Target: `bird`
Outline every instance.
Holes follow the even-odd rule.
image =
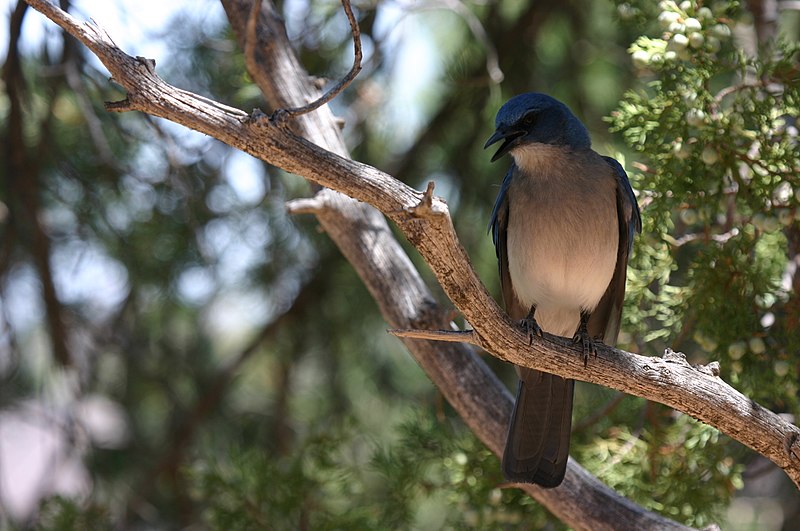
[[[642,222],[637,201],[626,172],[617,160],[594,152],[587,129],[565,104],[546,94],[531,92],[512,97],[497,112],[494,131],[483,148],[502,142],[490,160],[494,162],[509,153],[513,161],[504,178],[492,212],[489,228],[497,255],[503,300],[508,316],[519,321],[530,336],[546,333],[572,338],[583,347],[585,364],[596,349],[596,340],[613,346],[619,331],[629,257],[636,232],[641,232]],[[544,488],[558,487],[565,477],[570,445],[574,380],[517,365],[518,387],[502,460],[502,471],[509,482],[536,484]]]

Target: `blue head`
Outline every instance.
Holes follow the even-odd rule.
[[[518,146],[537,143],[568,147],[574,149],[588,149],[591,144],[588,132],[584,126],[563,103],[547,95],[539,93],[526,93],[512,98],[501,107],[496,116],[496,131],[485,144],[484,149],[501,140],[505,141],[490,160],[494,161]]]

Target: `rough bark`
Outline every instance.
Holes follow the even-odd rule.
[[[129,96],[125,101],[107,105],[113,111],[137,110],[174,121],[218,139],[278,167],[345,194],[323,189],[312,199],[293,205],[294,211],[315,212],[323,227],[358,271],[393,328],[449,329],[445,311],[438,306],[391,233],[382,216],[359,201],[371,204],[395,222],[428,263],[448,296],[476,330],[456,337],[481,346],[499,358],[520,365],[602,385],[672,406],[717,428],[774,461],[799,485],[800,477],[796,448],[799,429],[737,392],[720,379],[715,367],[692,368],[680,355],[651,358],[603,347],[586,369],[577,349],[569,341],[549,336],[528,346],[528,338],[498,307],[475,274],[455,234],[445,203],[429,191],[419,192],[372,167],[347,159],[347,152],[330,111],[324,107],[289,124],[256,111],[251,115],[168,85],[156,75],[151,61],[125,55],[96,25],[80,23],[43,0],[25,0],[84,43],[102,61]],[[467,345],[453,343],[436,343],[405,338],[405,345],[478,437],[494,452],[500,455],[511,405],[510,394]],[[571,527],[598,529],[667,529],[684,527],[648,512],[612,492],[571,460],[566,480],[560,489],[548,491],[529,486],[524,488]],[[260,15],[251,74],[275,108],[307,103],[317,94],[292,53],[273,8],[265,2]],[[233,26],[244,40],[251,3],[243,0],[222,0]]]

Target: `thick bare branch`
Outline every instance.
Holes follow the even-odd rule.
[[[795,455],[799,429],[732,389],[718,377],[718,370],[692,368],[682,357],[668,353],[664,358],[650,358],[603,347],[587,369],[571,341],[551,336],[528,345],[528,339],[494,302],[474,272],[466,254],[457,239],[444,201],[417,191],[374,168],[339,156],[295,135],[261,113],[248,115],[173,87],[161,80],[146,61],[125,55],[96,26],[80,23],[43,0],[26,0],[72,34],[94,52],[128,93],[127,107],[159,116],[202,132],[274,165],[373,205],[393,220],[424,257],[451,300],[472,324],[479,344],[498,357],[512,363],[596,383],[671,406],[716,427],[782,466],[795,483],[800,485],[800,467]],[[430,342],[405,341],[427,373],[486,444],[499,455],[511,398],[487,368],[463,346],[449,343],[431,348]],[[679,525],[646,512],[619,497],[572,463],[564,487],[555,491],[525,488],[574,527],[613,528],[675,528]],[[405,255],[375,256],[374,250],[390,244],[391,234],[376,224],[375,242],[350,242],[352,235],[332,234],[345,252],[357,254],[356,267],[373,268],[368,276],[359,270],[376,299],[385,297],[380,288],[397,282],[398,273],[417,290],[411,298],[382,309],[390,324],[398,328],[448,328],[443,315],[422,285]],[[328,231],[341,231],[329,216],[343,216],[338,207],[320,208],[318,217]],[[596,499],[605,512],[618,511],[613,520],[585,513],[588,498]],[[325,190],[316,196],[322,205],[339,201],[339,195]],[[359,237],[371,237],[373,225],[361,225]],[[331,147],[342,153],[337,139]],[[351,209],[363,222],[365,214]],[[338,132],[335,124],[323,126]],[[371,264],[360,264],[357,260],[371,260]],[[371,256],[363,248],[373,249]],[[582,513],[578,518],[570,510]]]
[[[323,189],[308,203],[289,203],[289,212],[312,209],[323,228],[350,262],[368,287],[387,322],[396,327],[439,327],[453,319],[452,310],[440,309],[408,257],[393,236],[383,216],[370,206],[328,189]],[[511,411],[511,397],[479,356],[462,344],[452,343],[445,345],[428,341],[405,341],[406,346],[423,369],[471,429],[496,455],[501,455],[506,428],[505,423]],[[671,529],[684,527],[648,511],[620,496],[571,461],[569,465],[566,483],[556,491],[543,490],[529,485],[522,488],[573,528],[580,529]],[[317,97],[315,86],[293,54],[282,23],[270,1],[262,6],[254,64],[248,63],[249,73],[264,94],[272,108],[291,106]],[[338,124],[326,105],[316,112],[301,116],[290,122],[292,130],[333,152],[349,157]],[[249,25],[253,11],[250,0],[222,0],[227,14],[243,48],[248,48]],[[433,189],[429,185],[428,199],[433,200]]]
[[[148,61],[126,55],[94,24],[82,24],[43,0],[29,0],[30,4],[47,15],[95,52],[114,77],[128,92],[128,107],[174,121],[214,137],[276,166],[375,206],[395,222],[428,262],[451,300],[475,327],[481,346],[501,359],[519,365],[554,372],[565,377],[596,383],[668,405],[710,424],[771,459],[788,473],[796,483],[800,483],[800,467],[785,448],[786,441],[797,439],[800,430],[737,392],[716,376],[700,373],[686,363],[669,358],[649,358],[609,348],[602,348],[587,371],[576,347],[567,340],[552,337],[534,341],[530,347],[523,331],[515,326],[490,296],[472,268],[468,256],[458,241],[445,202],[436,196],[423,204],[426,194],[413,189],[375,168],[331,153],[290,132],[259,113],[251,116],[171,86],[158,77]]]

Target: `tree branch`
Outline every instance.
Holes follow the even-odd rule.
[[[308,105],[286,109],[278,109],[272,119],[284,119],[299,116],[313,111],[332,100],[353,82],[362,69],[362,51],[361,34],[360,29],[349,0],[341,0],[342,5],[350,26],[353,38],[354,56],[353,65],[347,74],[335,85],[327,92]],[[260,12],[261,0],[254,0],[254,12]]]
[[[397,337],[401,338],[420,339],[436,341],[449,342],[467,343],[480,346],[481,342],[479,336],[472,330],[461,331],[439,330],[389,330],[388,332]]]
[[[800,479],[796,445],[800,430],[737,392],[720,379],[714,368],[692,368],[682,357],[668,352],[664,358],[648,358],[606,347],[600,349],[587,370],[570,340],[550,336],[528,345],[528,338],[498,307],[475,274],[455,234],[445,202],[439,198],[419,192],[376,169],[325,150],[256,112],[251,116],[171,86],[159,78],[145,60],[130,57],[114,46],[109,37],[92,24],[82,24],[43,0],[26,0],[89,47],[113,74],[114,80],[127,90],[129,108],[162,117],[204,133],[281,168],[375,206],[395,222],[428,263],[448,296],[475,328],[473,333],[478,343],[499,358],[520,365],[599,384],[665,404],[708,423],[774,461],[799,485]],[[317,213],[321,223],[359,271],[392,327],[400,328],[449,328],[440,310],[379,217],[325,189],[316,197],[327,206]],[[434,346],[429,342],[407,340],[408,348],[473,430],[499,456],[511,406],[509,394],[483,363],[464,346],[450,343]],[[620,497],[572,462],[563,488],[547,491],[531,486],[522,487],[573,527],[601,529],[678,528],[682,526],[653,514]],[[336,124],[331,120],[305,131],[338,152],[345,154]],[[244,28],[249,10],[247,1],[225,0],[224,5],[232,21],[243,8],[245,23],[233,27]],[[312,114],[293,127],[303,128],[327,117]],[[263,89],[281,94],[274,84],[262,85],[257,73],[251,73]],[[273,83],[288,83],[276,70]],[[276,61],[261,49],[260,54],[265,62]],[[404,297],[387,301],[387,293]],[[376,254],[391,248],[386,256]],[[272,103],[280,106],[280,95]]]

